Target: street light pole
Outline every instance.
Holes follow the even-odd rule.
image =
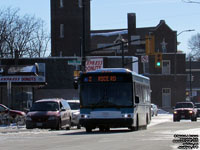
[[[177,64],[176,64],[176,61],[177,61],[177,50],[175,50],[175,58],[174,59],[175,59],[175,61],[174,64],[175,66],[174,66],[174,74],[175,76],[174,79],[175,79],[175,98],[176,98],[176,81],[177,79],[176,80],[177,70],[176,69],[177,67],[176,67]],[[181,34],[185,32],[192,32],[192,31],[196,31],[194,29],[184,30],[177,34],[177,38]],[[190,77],[190,88],[191,88],[191,77]],[[190,63],[191,63],[191,58],[190,58]],[[191,76],[191,72],[190,72],[190,76]],[[191,101],[191,97],[190,97],[190,101]],[[179,43],[176,41],[176,43]],[[190,67],[191,67],[191,64],[190,64]],[[192,70],[190,69],[190,71]],[[178,45],[178,44],[177,44]],[[191,89],[190,90],[191,90]],[[191,94],[191,93],[190,93]],[[191,95],[190,96],[191,96]]]
[[[178,36],[184,32],[188,32],[195,31],[194,29],[190,29],[188,30],[184,30],[177,34],[177,36]]]

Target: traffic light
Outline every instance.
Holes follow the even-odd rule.
[[[152,35],[146,35],[145,38],[145,49],[146,55],[153,55],[155,52],[155,37]]]
[[[161,68],[162,66],[162,53],[158,52],[156,53],[155,54],[155,67],[157,68]]]
[[[79,78],[77,77],[76,76],[73,80],[73,83],[74,89],[78,89],[79,82]]]

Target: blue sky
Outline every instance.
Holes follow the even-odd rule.
[[[178,47],[178,49],[183,51],[187,54],[189,52],[187,43],[191,36],[196,34],[200,32],[200,23],[199,19],[200,15],[200,4],[192,4],[184,3],[180,0],[91,0],[91,29],[110,29],[127,28],[127,13],[136,13],[136,19],[137,23],[136,24],[137,28],[142,27],[149,27],[158,25],[160,20],[164,20],[169,26],[172,30],[178,31],[176,32],[179,33],[184,30],[195,29],[195,32],[184,32],[178,36],[178,41],[182,43]],[[35,15],[37,17],[42,19],[46,22],[48,30],[50,31],[50,0],[1,0],[1,8],[5,8],[9,6],[16,8],[20,8],[20,12],[22,15],[25,14]]]

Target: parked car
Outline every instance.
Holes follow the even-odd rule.
[[[200,117],[200,103],[195,103],[195,105],[197,109],[197,117]]]
[[[26,120],[26,127],[27,129],[38,128],[47,128],[60,130],[61,128],[65,128],[69,130],[71,126],[71,109],[67,101],[63,99],[51,98],[53,99],[44,99],[36,101],[30,109],[30,110],[27,115]]]
[[[81,127],[79,123],[80,115],[80,101],[78,100],[67,100],[71,108],[72,114],[71,113],[72,118],[71,121],[72,125],[71,123],[72,126],[77,126],[77,129],[80,129]]]
[[[191,121],[197,121],[197,110],[192,102],[179,102],[177,103],[176,104],[176,105],[174,109],[173,116],[173,121],[180,121],[182,119],[191,119]]]
[[[11,123],[25,124],[25,121],[26,113],[22,111],[16,110],[11,109],[6,106],[2,104],[0,104],[0,113],[1,117],[0,120],[1,118],[1,123],[4,123],[2,122],[7,121]]]
[[[151,104],[151,115],[153,116],[157,116],[158,114],[158,109],[157,105],[153,104]]]

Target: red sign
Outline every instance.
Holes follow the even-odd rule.
[[[92,58],[94,59],[90,59],[86,61],[86,69],[85,67],[86,72],[92,71],[96,71],[95,70],[103,68],[103,58]]]

